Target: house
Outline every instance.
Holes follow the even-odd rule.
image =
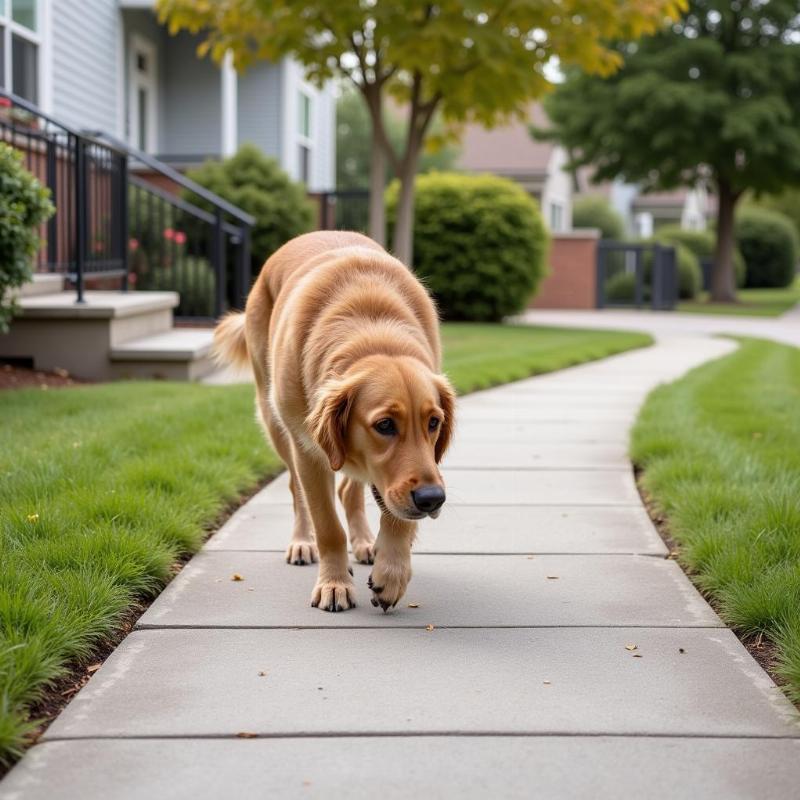
[[[173,38],[158,21],[152,0],[4,0],[0,5],[0,52],[6,55],[0,67],[0,86],[36,104],[46,113],[76,129],[104,131],[180,169],[234,153],[243,142],[251,142],[276,159],[293,179],[305,182],[311,192],[330,189],[335,183],[335,100],[331,83],[321,90],[306,82],[300,65],[288,58],[276,64],[260,63],[239,76],[228,58],[221,67],[195,54],[201,37],[182,32]]]
[[[540,104],[531,104],[527,120],[518,120],[490,129],[472,123],[465,127],[461,140],[461,152],[458,165],[460,169],[471,172],[496,174],[516,181],[538,201],[545,221],[552,232],[559,233],[570,231],[572,224],[572,179],[564,168],[568,160],[565,149],[556,143],[533,140],[528,126],[546,127],[548,121]]]

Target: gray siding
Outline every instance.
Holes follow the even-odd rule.
[[[119,91],[121,84],[120,74],[122,58],[119,52],[121,17],[116,0],[52,0],[53,115],[68,124],[82,128],[95,128],[119,134]]]
[[[196,55],[197,38],[182,33],[165,41],[164,56],[161,67],[161,80],[164,107],[161,148],[162,153],[168,155],[194,156],[217,155],[221,152],[221,72],[210,59],[199,60]]]
[[[266,154],[278,160],[281,158],[281,64],[260,63],[255,65],[239,76],[238,85],[238,137],[240,145],[249,142],[255,144]]]

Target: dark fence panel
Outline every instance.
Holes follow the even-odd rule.
[[[602,240],[598,245],[597,258],[597,307],[632,307],[641,308],[648,306],[655,310],[670,310],[675,307],[678,297],[678,287],[675,248],[654,243],[628,243]]]
[[[369,206],[369,190],[340,190],[320,193],[316,196],[320,203],[319,228],[325,230],[351,230],[366,233],[368,228]]]

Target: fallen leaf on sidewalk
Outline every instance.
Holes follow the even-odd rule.
[[[408,603],[408,608],[419,608],[419,604],[417,603]]]
[[[546,680],[542,682],[544,683],[542,684],[547,685],[551,685],[551,681],[547,680]]]
[[[433,624],[429,624],[426,626],[426,630],[429,632],[433,631],[434,630],[434,626]]]
[[[633,658],[642,658],[643,656],[641,654],[635,653],[633,654]]]
[[[236,735],[237,738],[241,738],[248,739],[257,738],[258,734],[251,732],[238,732]]]
[[[265,675],[266,677],[268,673],[265,671],[259,671],[258,675],[264,677]]]
[[[102,665],[101,663],[97,663],[87,667],[87,672],[91,674],[97,671]]]
[[[626,644],[625,649],[629,651],[634,651],[638,649],[638,646],[635,644]]]
[[[231,577],[231,580],[236,582],[244,580],[243,576],[238,573],[234,573]]]
[[[547,576],[546,576],[548,580],[558,580],[560,577],[561,576],[549,575]]]

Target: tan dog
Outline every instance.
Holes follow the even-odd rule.
[[[336,514],[334,472],[342,470],[345,476],[338,493],[346,513],[352,550],[357,561],[375,564],[369,581],[373,604],[386,610],[401,600],[411,576],[410,556],[418,519],[437,515],[446,497],[438,466],[453,432],[454,392],[440,370],[440,345],[437,313],[427,293],[410,271],[373,241],[357,233],[319,232],[296,237],[269,258],[248,297],[246,312],[228,315],[215,330],[215,349],[221,361],[253,364],[258,411],[269,438],[289,469],[295,514],[294,532],[285,557],[289,564],[321,563],[311,605],[335,612],[355,605],[345,533]],[[370,485],[382,513],[377,542],[369,530],[364,507],[364,484]]]

